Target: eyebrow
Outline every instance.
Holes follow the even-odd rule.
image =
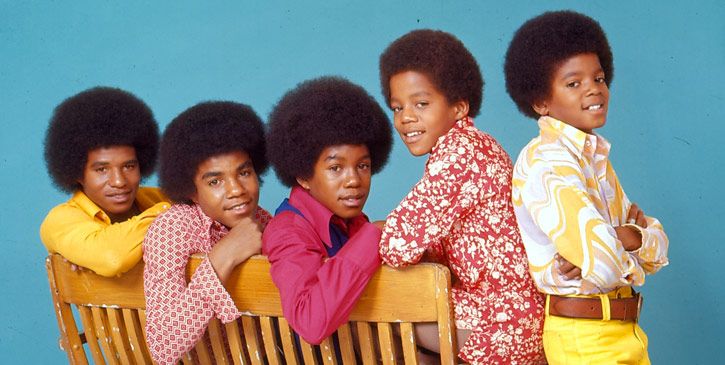
[[[331,155],[325,158],[326,163],[327,161],[336,160],[344,160],[344,158],[343,157],[339,157],[336,155]],[[365,155],[359,160],[369,159],[371,158],[369,154]]]
[[[566,79],[573,76],[578,76],[582,74],[584,74],[587,72],[573,71],[563,75],[561,79]],[[594,72],[594,74],[597,74],[604,73],[604,71],[601,67]]]
[[[238,170],[246,169],[247,168],[251,167],[252,163],[252,161],[248,160],[238,166],[237,169]]]
[[[222,173],[217,171],[211,171],[203,174],[201,177],[202,180],[205,180],[212,177],[217,177],[222,175]]]
[[[107,161],[96,161],[91,164],[91,167],[99,167],[111,165],[111,163]],[[139,164],[138,159],[132,159],[123,162],[122,165],[125,165],[130,163],[134,163]]]

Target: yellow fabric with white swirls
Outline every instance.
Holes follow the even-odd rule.
[[[544,116],[539,119],[540,134],[523,149],[514,167],[512,200],[534,281],[541,292],[558,295],[606,293],[619,287],[644,284],[645,274],[652,274],[667,265],[668,240],[659,221],[647,216],[648,228],[631,225],[642,233],[642,248],[628,253],[617,238],[614,227],[626,224],[627,214],[631,204],[620,184],[609,160],[610,143],[597,134],[588,134],[553,118]],[[568,280],[559,274],[555,258],[557,253],[582,270],[581,279]]]

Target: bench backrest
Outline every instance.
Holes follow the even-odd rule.
[[[236,268],[226,286],[240,311],[245,314],[238,320],[224,325],[217,320],[211,321],[205,335],[212,348],[201,341],[188,355],[182,358],[182,363],[287,364],[337,364],[339,359],[344,364],[374,364],[417,363],[413,324],[421,322],[438,322],[441,359],[443,364],[454,364],[456,357],[453,321],[449,302],[450,276],[447,267],[435,264],[420,264],[401,270],[383,267],[373,277],[353,310],[348,323],[340,327],[336,333],[340,358],[336,357],[332,336],[315,347],[300,339],[297,345],[291,328],[283,316],[278,292],[269,274],[269,262],[263,256],[255,256]],[[143,289],[143,262],[119,278],[105,278],[87,270],[75,270],[60,255],[50,255],[46,261],[53,300],[61,334],[60,344],[73,364],[87,364],[86,346],[95,364],[145,364],[151,361],[144,339],[145,319]],[[201,262],[201,256],[194,256],[187,265],[187,281]],[[81,324],[76,323],[72,307],[76,308]],[[226,358],[231,351],[231,359]]]

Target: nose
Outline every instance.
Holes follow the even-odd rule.
[[[345,177],[345,181],[344,186],[346,188],[355,188],[360,186],[361,179],[357,169],[349,169]]]
[[[409,123],[414,122],[418,119],[411,107],[402,107],[401,111],[400,112],[400,118],[402,123],[405,124]]]
[[[587,95],[598,95],[602,93],[602,89],[607,87],[605,83],[598,82],[594,81],[592,81],[588,83]]]
[[[243,195],[243,193],[247,191],[246,190],[244,186],[241,182],[236,179],[229,179],[229,180],[226,184],[226,194],[228,198],[234,198]]]
[[[115,188],[121,188],[127,185],[127,181],[126,177],[123,172],[119,169],[113,168],[115,169],[111,169],[111,175],[109,179],[109,185]]]

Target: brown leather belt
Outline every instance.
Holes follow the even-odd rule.
[[[597,297],[588,298],[584,297],[566,297],[553,295],[549,295],[549,314],[562,317],[588,319],[603,319],[603,314],[601,300]],[[633,321],[637,322],[642,303],[642,298],[639,293],[634,293],[633,297],[625,298],[609,299],[610,305],[610,316],[611,320]]]

